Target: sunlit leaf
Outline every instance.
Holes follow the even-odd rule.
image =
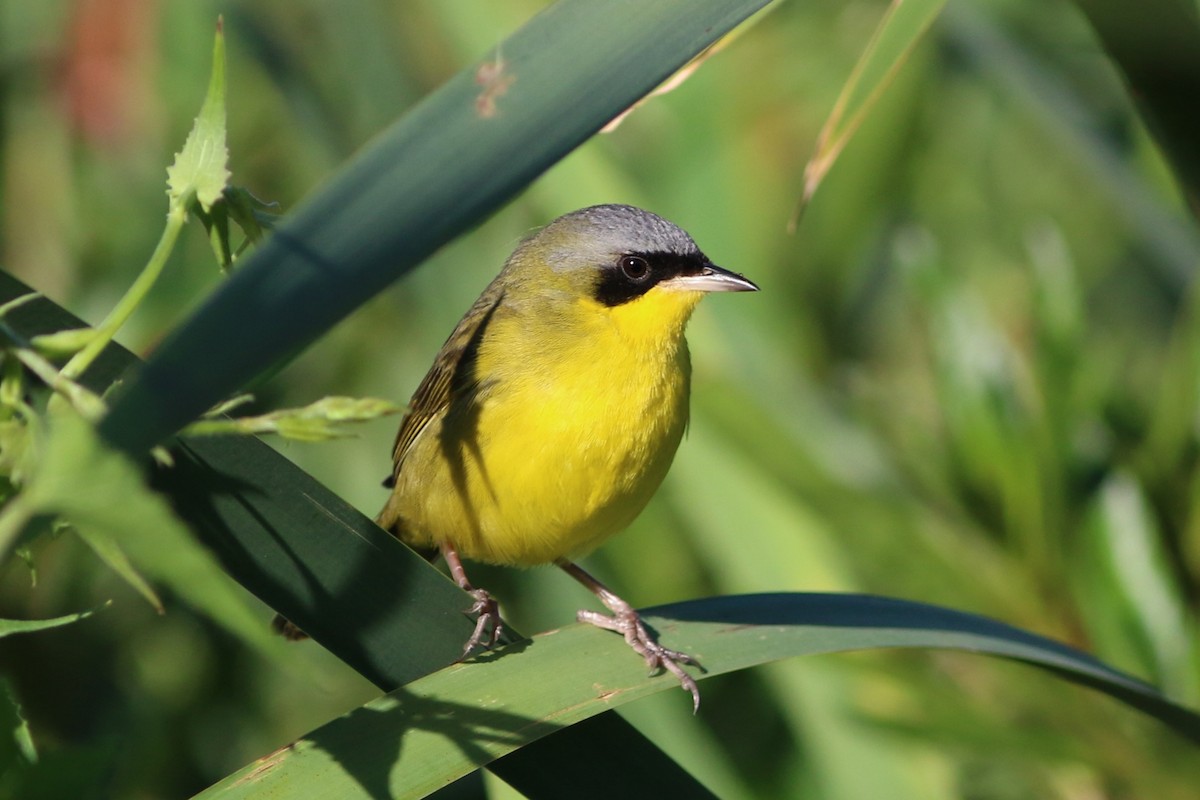
[[[229,177],[226,137],[225,88],[225,54],[223,28],[218,22],[213,51],[213,63],[209,86],[200,112],[181,150],[168,170],[168,193],[173,205],[186,205],[193,196],[204,211],[208,212],[221,196]]]
[[[384,787],[364,780],[367,764],[379,771],[389,797],[417,798],[509,752],[595,714],[660,691],[680,691],[671,675],[647,676],[643,665],[618,636],[578,623],[464,664],[455,664],[370,703],[237,772],[201,794],[199,798],[312,797],[370,798],[379,796]],[[1161,720],[1181,734],[1200,742],[1200,714],[1170,701],[1152,687],[1116,671],[1084,653],[987,618],[918,603],[861,595],[778,594],[730,596],[660,607],[646,613],[664,643],[695,655],[704,667],[702,679],[788,657],[874,648],[921,647],[984,653],[1022,661],[1110,695]]]
[[[31,341],[34,347],[42,354],[51,359],[71,356],[84,348],[96,335],[95,330],[88,328],[72,329],[36,336]]]
[[[325,397],[307,406],[293,409],[283,409],[256,416],[233,418],[207,417],[188,426],[183,433],[190,436],[277,434],[289,439],[312,442],[344,437],[350,435],[343,426],[348,423],[363,422],[403,412],[406,408],[383,399],[342,397]]]
[[[132,567],[118,570],[140,592],[147,594],[147,584],[135,577],[139,572],[171,588],[179,597],[261,650],[273,649],[263,622],[250,610],[212,556],[198,544],[162,498],[148,489],[136,467],[124,456],[110,450],[99,441],[92,426],[71,412],[62,412],[52,417],[44,452],[20,499],[33,513],[63,517],[94,546],[98,543],[106,560],[124,565],[123,551]]]
[[[1123,656],[1145,666],[1175,697],[1196,697],[1198,676],[1194,668],[1195,642],[1190,631],[1185,604],[1152,514],[1140,489],[1129,475],[1116,473],[1105,482],[1089,512],[1079,547],[1088,549],[1082,562],[1086,567],[1075,578],[1087,588],[1080,605],[1102,652],[1110,652],[1113,658]]]
[[[68,526],[93,552],[104,563],[147,600],[154,609],[161,614],[164,610],[161,600],[152,587],[133,565],[113,537],[105,533],[101,528],[86,525],[78,528]]]
[[[63,626],[89,617],[101,609],[91,609],[86,611],[65,615],[53,618],[36,620],[22,620],[0,619],[0,637],[16,634],[33,632]]]

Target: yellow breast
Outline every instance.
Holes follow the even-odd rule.
[[[558,319],[532,318],[523,308],[507,308],[496,314],[479,347],[475,369],[481,389],[470,414],[458,414],[433,422],[421,433],[398,476],[392,511],[405,520],[403,537],[412,544],[431,546],[447,540],[468,558],[495,563],[532,565],[581,556],[624,527],[641,511],[665,476],[687,425],[690,368],[683,328],[698,297],[652,292],[634,302],[608,309],[585,297]]]

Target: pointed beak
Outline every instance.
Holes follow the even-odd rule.
[[[666,289],[689,291],[712,292],[726,292],[759,291],[759,286],[741,275],[714,265],[710,263],[701,268],[697,273],[677,276],[661,282],[659,286]]]

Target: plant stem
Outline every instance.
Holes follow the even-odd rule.
[[[187,217],[186,202],[176,201],[169,207],[166,226],[155,249],[143,270],[118,303],[97,328],[95,337],[81,350],[73,356],[60,373],[68,379],[74,379],[83,373],[107,345],[144,299],[161,274]]]
[[[85,418],[94,422],[104,413],[106,407],[102,398],[66,376],[64,371],[58,371],[51,362],[36,352],[26,340],[4,323],[0,321],[0,339],[7,341],[6,352],[11,354],[59,396],[63,397]]]

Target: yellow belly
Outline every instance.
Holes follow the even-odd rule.
[[[415,441],[401,469],[386,515],[399,520],[398,533],[411,544],[430,547],[448,541],[465,557],[490,563],[532,565],[581,556],[630,523],[642,510],[665,476],[687,425],[690,366],[682,332],[650,342],[629,342],[630,329],[602,319],[583,336],[554,347],[524,341],[519,321],[500,320],[479,353],[477,371],[485,385],[471,414],[456,414],[431,422]]]

